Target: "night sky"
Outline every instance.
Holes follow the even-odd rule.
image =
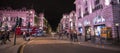
[[[60,21],[61,17],[62,19],[62,14],[64,13],[68,13],[73,10],[75,10],[75,8],[74,1],[76,0],[0,0],[0,7],[12,7],[14,9],[22,9],[20,8],[26,7],[28,9],[32,8],[35,9],[35,10],[37,14],[41,12],[44,12],[45,16],[45,17],[48,21],[50,25],[51,25],[53,29],[55,29]]]

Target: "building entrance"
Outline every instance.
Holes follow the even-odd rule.
[[[91,39],[91,27],[90,26],[86,26],[85,29],[85,41],[87,41]]]
[[[101,25],[95,25],[94,28],[95,36],[99,37],[101,34],[101,29],[105,27],[105,24]]]

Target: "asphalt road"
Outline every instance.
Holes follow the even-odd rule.
[[[53,40],[47,39],[49,40],[45,39],[47,40],[36,39],[38,40],[34,40],[29,43],[30,44],[25,45],[24,50],[23,48],[23,53],[120,53],[120,51],[106,50],[108,49],[96,48],[90,47],[78,45],[79,44],[71,44],[71,43],[59,40]]]

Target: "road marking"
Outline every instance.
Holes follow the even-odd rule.
[[[20,48],[20,53],[23,53],[25,45],[26,44],[22,45],[21,50]]]
[[[20,53],[24,53],[24,47],[28,44],[32,42],[34,40],[29,41],[27,44],[24,44],[21,46]]]

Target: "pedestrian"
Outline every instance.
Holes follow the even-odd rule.
[[[62,32],[60,32],[59,35],[59,39],[62,39]]]
[[[30,35],[27,31],[26,36],[26,40],[29,41],[30,39]]]
[[[78,41],[77,33],[75,29],[73,35],[73,39],[74,43],[76,41]]]
[[[70,37],[70,41],[73,41],[73,32],[74,31],[70,30],[70,35],[69,33]]]
[[[1,35],[1,45],[4,44],[6,44],[5,32],[4,31]]]
[[[10,37],[10,32],[8,32],[10,31],[6,32],[6,41],[9,40],[7,41],[11,42]]]
[[[78,38],[80,42],[82,34],[82,33],[78,33]]]
[[[26,32],[23,32],[23,39],[26,40]]]

